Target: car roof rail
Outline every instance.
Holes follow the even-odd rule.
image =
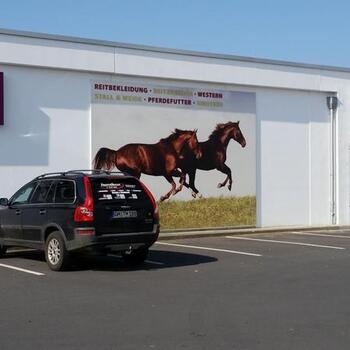
[[[57,172],[45,173],[38,176],[33,180],[35,180],[44,179],[42,178],[60,176],[75,175],[79,174],[84,175],[88,174],[95,175],[102,174],[111,175],[128,176],[132,176],[126,172],[116,171],[109,171],[101,169],[80,169],[76,170],[70,170],[63,172]]]
[[[131,175],[125,172],[117,171],[109,171],[101,169],[79,169],[77,170],[70,170],[65,172],[64,174],[93,174],[91,175],[98,174],[102,174],[113,175],[113,174],[125,176],[131,176]]]
[[[33,180],[36,180],[41,179],[47,177],[60,176],[64,176],[64,172],[54,172],[50,173],[45,173],[38,176]]]

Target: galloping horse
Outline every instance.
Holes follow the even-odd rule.
[[[225,164],[226,158],[227,148],[230,141],[232,139],[239,143],[242,147],[246,147],[246,141],[240,129],[239,122],[230,122],[219,124],[216,127],[209,137],[207,141],[203,142],[199,142],[199,147],[202,155],[197,159],[188,157],[184,157],[184,159],[180,159],[179,166],[181,168],[181,172],[175,171],[173,175],[176,176],[180,176],[180,190],[182,185],[192,189],[192,196],[196,197],[199,192],[195,185],[195,177],[197,169],[206,170],[211,170],[215,169],[227,175],[225,180],[221,183],[218,184],[218,188],[224,187],[229,181],[228,188],[230,191],[232,187],[232,178],[231,169]],[[189,174],[189,183],[184,182],[183,179],[184,174]]]
[[[93,162],[95,169],[103,169],[110,170],[115,167],[140,179],[141,173],[157,176],[164,176],[171,185],[171,190],[159,199],[163,201],[181,190],[182,186],[176,189],[176,185],[172,177],[172,173],[177,169],[181,169],[180,159],[185,162],[187,156],[194,160],[201,155],[198,145],[197,134],[197,130],[190,131],[186,130],[175,129],[173,133],[166,138],[162,139],[156,144],[129,144],[125,145],[116,151],[106,148],[102,148],[97,152]],[[184,176],[180,171],[176,171],[179,176],[184,180]],[[182,153],[186,147],[186,154]]]

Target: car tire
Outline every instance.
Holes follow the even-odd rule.
[[[4,257],[6,253],[7,247],[3,245],[0,245],[0,258]]]
[[[45,245],[45,255],[46,261],[51,270],[56,271],[61,271],[66,269],[68,265],[69,261],[69,255],[65,245],[64,239],[63,238],[59,231],[53,231],[47,238]]]
[[[122,257],[125,263],[130,266],[136,266],[142,264],[147,258],[149,253],[149,249],[147,248],[139,248],[139,249],[131,251],[132,252],[122,252]]]

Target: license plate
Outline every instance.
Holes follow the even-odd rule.
[[[124,211],[113,211],[112,218],[115,219],[132,218],[137,218],[137,211],[135,210],[128,210]]]

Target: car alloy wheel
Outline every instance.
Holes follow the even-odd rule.
[[[61,255],[60,243],[59,242],[56,238],[54,238],[50,240],[48,244],[48,259],[52,265],[56,265],[59,263]]]
[[[69,262],[69,255],[67,250],[65,246],[65,242],[62,235],[59,231],[53,231],[48,237],[46,241],[45,248],[45,255],[47,263],[52,270],[57,271],[64,270],[67,266]]]

